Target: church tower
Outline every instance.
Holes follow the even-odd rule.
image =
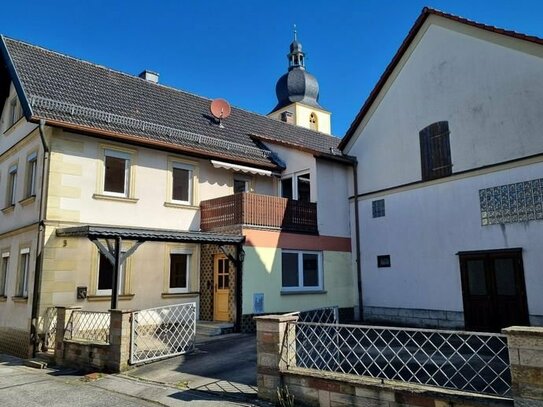
[[[288,72],[280,77],[276,85],[276,92],[278,103],[268,116],[278,120],[304,127],[327,134],[331,134],[331,113],[324,109],[318,102],[319,96],[319,87],[318,82],[315,77],[305,70],[305,54],[302,50],[302,45],[297,39],[297,33],[295,28],[294,33],[294,39],[290,46],[290,53],[287,55],[289,62]]]

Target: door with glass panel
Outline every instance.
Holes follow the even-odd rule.
[[[527,305],[522,259],[522,253],[520,249],[470,253],[461,253],[460,258],[465,324],[467,330],[498,332],[503,328],[514,325],[529,325],[529,319]]]
[[[214,321],[230,321],[229,305],[230,285],[229,264],[229,261],[227,257],[223,255],[215,255],[214,260],[214,295],[213,299],[214,307]]]

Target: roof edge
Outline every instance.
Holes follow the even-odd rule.
[[[440,17],[463,24],[502,35],[538,44],[543,46],[543,38],[529,35],[481,23],[451,14],[447,13],[428,7],[424,7],[402,43],[387,66],[351,124],[338,146],[339,149],[343,150],[352,138],[356,130],[366,115],[397,65],[409,47],[422,26],[430,15],[434,15]]]

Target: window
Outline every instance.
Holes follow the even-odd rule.
[[[22,116],[22,112],[20,106],[17,101],[17,97],[14,97],[10,102],[10,107],[8,121],[8,128],[14,125]]]
[[[312,130],[318,131],[318,119],[315,113],[311,113],[309,119],[309,128]]]
[[[239,179],[234,179],[234,193],[237,193],[248,192],[248,182],[247,180]]]
[[[127,197],[129,196],[130,172],[130,154],[113,150],[106,149],[105,152],[105,163],[104,186],[104,194]]]
[[[304,173],[302,174],[298,174],[293,177],[289,177],[281,179],[281,196],[285,198],[293,199],[305,202],[311,202],[311,190],[310,173]]]
[[[192,166],[179,163],[172,163],[172,201],[177,203],[192,204],[192,188],[193,168]]]
[[[377,257],[377,264],[379,268],[391,267],[391,262],[390,255],[380,255],[378,256]]]
[[[293,251],[282,250],[282,291],[297,291],[322,290],[323,286],[322,279],[322,254],[319,252]]]
[[[4,252],[1,254],[0,275],[0,296],[6,296],[6,288],[7,276],[9,264],[9,259],[10,253],[8,252]]]
[[[28,297],[28,283],[30,264],[30,248],[25,248],[20,250],[20,254],[19,275],[18,275],[16,295],[22,297]]]
[[[30,197],[36,195],[36,185],[37,163],[37,153],[33,153],[27,157],[27,165],[26,182],[26,186],[25,197]]]
[[[188,292],[189,284],[190,260],[190,254],[186,253],[170,253],[169,292]]]
[[[105,256],[101,253],[99,253],[99,263],[98,278],[96,294],[101,295],[111,295],[112,291],[113,277],[113,266]],[[125,263],[123,263],[119,272],[118,291],[119,294],[123,294],[125,290]],[[122,253],[125,254],[124,250]]]
[[[17,173],[17,165],[13,165],[13,166],[9,168],[8,173],[7,191],[6,198],[7,198],[6,205],[7,207],[15,205],[16,199],[16,195]]]
[[[451,175],[452,169],[448,121],[443,121],[434,123],[420,131],[419,135],[420,141],[421,157],[422,179],[423,181],[435,179]]]
[[[372,201],[372,214],[373,218],[384,217],[385,215],[385,203],[384,199],[382,199],[378,200]]]

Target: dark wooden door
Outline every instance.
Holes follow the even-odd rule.
[[[522,255],[520,250],[505,250],[460,254],[460,261],[464,308],[465,325],[467,330],[497,332],[502,328],[513,325],[529,325],[529,321],[522,263]]]

